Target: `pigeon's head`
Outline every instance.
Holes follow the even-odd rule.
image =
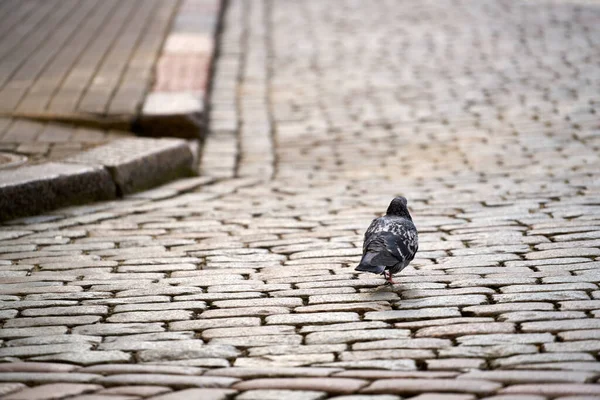
[[[386,214],[392,216],[399,216],[407,218],[412,220],[407,207],[407,198],[399,196],[393,199],[388,208]]]

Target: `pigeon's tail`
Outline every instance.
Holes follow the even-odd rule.
[[[377,274],[381,274],[385,271],[385,266],[381,265],[375,265],[371,264],[372,259],[375,254],[369,253],[364,255],[359,264],[354,270],[359,271],[369,272]]]

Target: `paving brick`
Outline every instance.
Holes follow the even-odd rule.
[[[478,358],[445,358],[443,359],[436,359],[426,360],[427,369],[431,371],[440,370],[465,370],[482,369],[486,367],[486,360]]]
[[[3,383],[1,384],[0,385],[0,395],[8,395],[8,394],[20,391],[26,387],[24,384],[20,383]]]
[[[328,393],[316,391],[309,391],[305,390],[301,391],[285,390],[248,390],[236,397],[239,400],[277,400],[283,398],[293,400],[320,400],[326,398],[327,394]]]
[[[595,375],[589,372],[561,371],[535,371],[520,370],[516,371],[473,371],[457,377],[457,379],[480,379],[489,380],[511,384],[528,382],[531,383],[575,382],[583,383],[591,381]]]
[[[309,333],[305,338],[305,344],[311,344],[343,343],[344,343],[357,341],[400,338],[405,338],[410,335],[410,331],[399,329],[381,329],[379,330],[352,331],[332,332],[319,332]]]
[[[600,385],[590,384],[547,384],[543,385],[514,385],[500,390],[500,393],[513,394],[530,394],[547,395],[555,397],[557,396],[572,395],[598,395],[600,392]]]
[[[223,387],[228,387],[239,380],[233,378],[219,377],[187,376],[182,376],[158,374],[118,374],[101,378],[97,380],[98,383],[106,386],[123,385],[160,385],[176,387],[206,387],[210,388]]]
[[[362,392],[369,393],[392,393],[403,394],[429,392],[463,392],[481,394],[493,393],[503,386],[494,382],[482,380],[459,380],[437,379],[431,379],[427,381],[427,385],[424,386],[422,381],[411,379],[399,379],[387,380],[383,379],[374,382],[370,385],[362,390]]]
[[[21,400],[19,399],[28,400],[43,400],[58,399],[67,396],[72,396],[101,389],[102,387],[98,385],[88,384],[60,383],[55,384],[49,384],[25,389],[16,393],[11,394],[5,397],[6,399]]]
[[[266,378],[250,380],[238,383],[233,386],[234,389],[247,391],[248,390],[266,390],[277,389],[286,390],[312,390],[321,391],[329,393],[352,393],[357,391],[366,385],[367,381],[357,379],[343,378]]]
[[[429,308],[414,310],[395,310],[372,312],[367,312],[364,317],[365,319],[374,320],[394,321],[401,320],[399,321],[414,319],[438,318],[451,317],[459,317],[461,314],[456,307],[451,307],[447,308]]]
[[[232,395],[236,393],[234,390],[228,389],[207,388],[197,389],[187,389],[176,391],[171,393],[163,394],[157,396],[151,397],[154,400],[183,400],[193,398],[199,398],[209,400],[226,400],[228,396]]]
[[[423,328],[418,330],[415,337],[433,337],[456,336],[486,333],[511,333],[515,331],[515,325],[510,323],[491,322],[493,323],[471,324],[458,324]]]

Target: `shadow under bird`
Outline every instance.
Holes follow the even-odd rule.
[[[407,200],[403,197],[396,197],[391,202],[384,216],[374,219],[365,233],[364,238],[362,259],[355,270],[384,275],[388,284],[395,284],[391,277],[401,271],[413,260],[418,248],[418,233],[407,207]]]

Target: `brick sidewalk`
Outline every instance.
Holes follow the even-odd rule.
[[[11,393],[3,399],[156,399],[449,400],[587,400],[600,397],[600,273],[600,180],[598,103],[600,6],[597,2],[547,1],[416,1],[340,2],[232,0],[228,6],[211,96],[211,134],[205,143],[201,165],[205,177],[183,180],[116,201],[69,208],[4,224],[0,233],[0,317],[4,321],[0,333],[0,393]],[[391,287],[382,286],[383,278],[353,271],[361,255],[362,234],[372,219],[383,213],[391,197],[405,194],[421,239],[417,257]]]
[[[134,114],[141,104],[152,78],[152,70],[177,3],[153,0],[145,1],[138,0],[126,1],[108,0],[104,1],[48,0],[50,1],[2,2],[5,12],[3,23],[8,29],[0,44],[2,59],[0,66],[0,112],[6,115],[27,116],[46,116],[56,119],[84,119],[90,116],[117,118]]]

